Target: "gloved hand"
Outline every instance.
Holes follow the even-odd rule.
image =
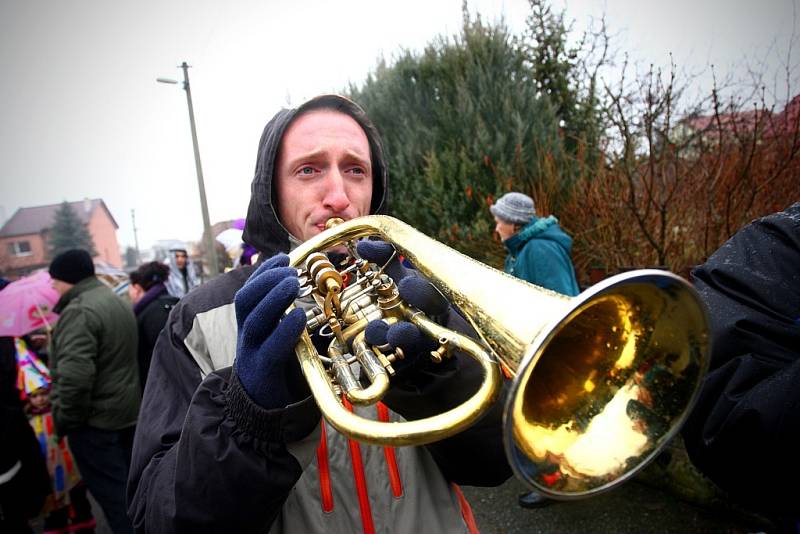
[[[363,258],[380,266],[385,265],[389,261],[384,270],[396,283],[402,299],[423,312],[431,318],[445,314],[449,307],[449,303],[432,284],[412,270],[404,267],[395,253],[393,258],[394,248],[391,244],[381,241],[371,241],[363,240],[357,243],[357,252]]]
[[[374,263],[380,267],[386,265],[384,272],[394,279],[397,284],[409,274],[407,269],[400,263],[398,255],[394,254],[395,248],[389,243],[383,241],[373,240],[361,240],[356,245],[356,251],[362,258]]]
[[[357,252],[363,258],[381,266],[389,262],[384,271],[396,282],[401,297],[404,301],[425,313],[429,317],[435,320],[447,313],[450,304],[432,284],[401,264],[397,255],[389,261],[395,248],[390,244],[382,241],[360,241],[357,245]],[[365,333],[367,343],[380,346],[388,343],[393,348],[401,347],[406,357],[393,363],[397,372],[414,366],[418,361],[422,364],[429,362],[427,355],[438,347],[438,343],[423,333],[412,323],[401,321],[390,326],[383,321],[378,320],[368,323]]]
[[[284,312],[298,296],[299,286],[296,269],[288,267],[289,259],[286,254],[279,254],[269,259],[254,272],[234,297],[235,309],[238,327],[237,348],[234,368],[241,384],[252,400],[265,409],[281,408],[305,398],[309,393],[294,352],[294,348],[306,324],[305,312],[298,307],[284,317]]]
[[[389,345],[392,349],[401,348],[405,358],[396,360],[393,364],[393,368],[399,373],[420,365],[424,367],[430,359],[426,357],[430,352],[436,349],[438,345],[435,340],[426,335],[416,326],[411,323],[402,321],[389,325],[381,320],[373,320],[367,326],[365,332],[365,339],[368,344],[378,346]]]

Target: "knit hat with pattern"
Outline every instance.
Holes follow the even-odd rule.
[[[498,218],[508,223],[519,224],[527,224],[536,214],[534,203],[530,197],[522,193],[516,192],[510,192],[500,197],[490,208],[491,213]]]

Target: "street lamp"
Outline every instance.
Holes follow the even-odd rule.
[[[183,87],[186,92],[195,162],[203,221],[207,259],[212,278],[219,273],[216,251],[214,245],[214,240],[212,235],[200,158],[195,123],[188,72],[189,67],[185,61],[178,67],[183,70],[184,78]],[[160,83],[177,84],[177,80],[159,77],[155,80]]]

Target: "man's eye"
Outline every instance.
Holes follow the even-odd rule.
[[[350,172],[354,174],[361,175],[365,174],[365,170],[359,167],[353,167]]]
[[[306,166],[299,169],[299,174],[304,175],[311,175],[315,172],[313,168],[309,166]]]

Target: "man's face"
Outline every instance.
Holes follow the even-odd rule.
[[[65,294],[65,293],[75,285],[57,279],[51,278],[51,285],[56,292],[61,296]]]
[[[503,241],[509,239],[516,231],[516,226],[512,223],[507,222],[495,216],[496,225],[495,230]]]
[[[187,252],[179,250],[175,252],[175,260],[176,266],[180,269],[186,268],[187,260]]]
[[[373,180],[369,144],[365,133],[354,119],[344,114],[328,110],[318,110],[302,115],[293,122],[284,134],[277,160],[275,175],[279,219],[288,232],[301,241],[305,241],[322,231],[327,220],[334,216],[347,220],[369,214]]]

